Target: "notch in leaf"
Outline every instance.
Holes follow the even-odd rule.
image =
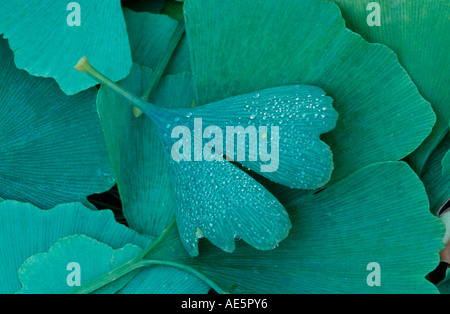
[[[319,87],[299,85],[277,87],[234,97],[200,107],[188,109],[161,109],[129,93],[94,69],[84,57],[75,68],[87,74],[113,90],[142,111],[155,123],[169,159],[174,193],[177,200],[176,217],[183,243],[190,254],[194,256],[198,254],[198,238],[205,237],[223,250],[230,252],[235,249],[234,238],[238,236],[256,248],[263,250],[272,249],[286,237],[291,226],[287,213],[278,200],[247,174],[226,160],[237,161],[247,168],[255,171],[275,182],[296,188],[307,189],[319,188],[329,181],[333,167],[331,149],[320,139],[320,135],[334,128],[338,115],[331,105],[332,101]],[[213,132],[209,127],[203,130],[202,123],[220,131],[227,130],[225,141],[222,132]],[[178,127],[184,127],[183,138],[176,141]],[[270,150],[270,159],[262,158],[260,152],[265,148],[266,153]],[[174,152],[181,153],[182,158],[174,158]],[[194,141],[190,141],[191,129],[194,134]],[[212,140],[203,145],[205,137]],[[189,158],[193,151],[194,157]]]

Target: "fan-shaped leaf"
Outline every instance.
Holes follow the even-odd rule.
[[[397,53],[400,63],[404,66],[426,100],[430,101],[437,116],[437,121],[432,133],[415,153],[408,160],[416,171],[421,172],[428,158],[448,131],[448,122],[450,118],[450,110],[448,104],[450,100],[450,58],[448,58],[448,47],[450,47],[450,38],[448,34],[450,30],[450,1],[438,1],[418,0],[414,1],[404,0],[378,1],[381,26],[370,27],[367,22],[368,15],[375,9],[368,10],[368,0],[334,0],[341,8],[348,27],[361,34],[367,41],[385,44],[391,48]]]
[[[197,118],[205,117],[205,122],[217,128],[232,126],[257,126],[265,125],[264,118],[269,118],[267,125],[281,129],[279,134],[285,145],[280,145],[281,157],[279,174],[274,175],[269,171],[260,170],[266,177],[281,183],[288,177],[289,183],[296,187],[315,188],[325,184],[332,169],[331,154],[327,146],[318,140],[320,133],[328,131],[334,126],[337,116],[330,104],[330,99],[324,95],[322,90],[316,87],[298,85],[281,87],[264,90],[257,93],[238,96],[188,111],[184,109],[176,109],[164,110],[144,101],[111,81],[93,68],[85,57],[76,64],[77,69],[95,78],[132,104],[136,106],[155,122],[171,165],[172,181],[177,203],[175,213],[186,248],[191,255],[198,255],[197,239],[206,235],[214,243],[226,251],[232,251],[234,247],[233,237],[237,234],[258,249],[266,250],[272,248],[285,238],[290,227],[289,221],[283,208],[274,197],[258,183],[245,173],[224,160],[223,155],[223,144],[217,158],[207,159],[202,148],[204,135],[202,126],[196,126]],[[189,155],[178,160],[174,156],[173,132],[180,126],[188,129],[189,135],[193,125],[194,134],[193,149],[190,138],[183,151],[194,151],[194,159]],[[260,166],[260,159],[252,160],[253,155],[245,148],[244,155],[250,156],[237,161],[245,165],[251,162]],[[249,230],[241,227],[252,221],[263,222],[258,226]],[[276,223],[270,229],[266,222],[274,219]],[[212,113],[222,109],[222,115],[216,118]],[[237,147],[246,142],[245,137],[238,140]],[[200,142],[196,143],[198,137],[195,132],[200,132]],[[293,115],[303,115],[296,121]],[[297,147],[301,143],[306,147]],[[319,166],[324,161],[325,167]],[[301,159],[304,152],[307,156]],[[300,155],[293,154],[297,150]],[[279,109],[275,104],[279,102]],[[235,144],[233,138],[230,143]],[[275,137],[272,132],[270,137]]]
[[[167,158],[157,132],[149,118],[143,117],[135,118],[131,106],[111,91],[102,86],[98,94],[97,104],[112,164],[115,172],[123,206],[123,211],[126,218],[131,227],[139,232],[156,236],[160,234],[168,224],[173,216],[173,198],[169,175]],[[177,76],[163,78],[152,100],[160,106],[173,107],[189,106],[193,99],[193,91],[189,74],[182,74]],[[153,73],[151,69],[134,63],[130,76],[119,82],[120,85],[138,95],[142,94]]]
[[[0,197],[33,203],[42,208],[50,208],[58,204],[70,202],[86,202],[86,197],[92,194],[107,191],[114,183],[114,178],[99,120],[95,107],[96,90],[90,89],[73,96],[66,96],[52,79],[36,78],[14,66],[13,55],[6,40],[0,38]]]
[[[366,165],[380,161],[399,160],[414,151],[430,133],[435,120],[431,107],[420,95],[404,69],[399,65],[396,55],[383,45],[366,43],[361,37],[345,28],[343,20],[336,4],[324,1],[310,0],[299,2],[286,0],[278,1],[266,0],[257,2],[252,0],[220,1],[187,0],[185,4],[186,30],[189,41],[192,65],[200,105],[232,96],[275,86],[300,83],[318,86],[334,99],[334,106],[340,116],[336,129],[323,139],[331,146],[334,155],[335,169],[333,177],[335,181]]]
[[[22,284],[22,288],[17,292],[23,294],[33,294],[37,293],[52,294],[58,294],[69,293],[131,260],[138,255],[141,250],[139,247],[128,244],[123,249],[114,250],[107,245],[85,236],[81,235],[74,235],[59,240],[45,253],[40,253],[32,256],[26,260],[19,270],[19,278]],[[96,291],[96,293],[114,293],[121,289],[131,278],[133,274],[131,273],[126,276],[120,278],[112,284],[106,286]]]
[[[240,242],[232,256],[220,251],[207,243],[201,243],[202,254],[193,260],[175,248],[180,246],[180,241],[175,231],[149,254],[152,259],[168,259],[186,264],[207,276],[224,292],[251,293],[435,293],[437,289],[423,278],[438,262],[443,232],[442,224],[426,210],[428,203],[423,185],[412,170],[403,162],[390,162],[371,165],[330,186],[322,192],[312,195],[293,190],[284,196],[293,224],[289,237],[273,251],[263,252],[256,251]],[[381,286],[368,286],[368,280],[373,269],[367,267],[372,263],[379,263],[381,274]]]
[[[105,1],[101,0],[77,0],[78,8],[70,6],[70,1],[65,2],[48,0],[36,1],[19,0],[15,1],[1,0],[0,5],[0,33],[10,40],[10,45],[15,54],[15,62],[18,68],[24,69],[33,75],[55,78],[62,90],[69,95],[77,93],[95,85],[95,81],[75,71],[73,66],[82,54],[94,60],[100,69],[106,73],[114,80],[120,80],[128,74],[131,66],[131,54],[120,0]],[[79,10],[80,25],[70,26],[73,16],[77,12],[74,10]]]
[[[152,240],[142,236],[120,224],[115,221],[112,212],[106,210],[98,211],[92,211],[80,204],[70,204],[60,205],[50,210],[41,210],[29,204],[25,204],[13,201],[5,201],[0,203],[0,260],[0,293],[14,293],[19,290],[21,286],[18,277],[18,269],[29,256],[48,251],[52,245],[60,239],[72,235],[82,234],[105,244],[114,249],[119,249],[129,244],[133,244],[142,248],[150,244]],[[140,273],[131,282],[132,286],[126,291],[131,294],[135,291],[132,287],[142,287],[136,293],[140,292],[144,288],[156,293],[160,291],[171,293],[175,292],[182,293],[204,293],[208,292],[208,286],[202,283],[191,275],[187,274],[171,277],[175,273],[166,267],[151,267]],[[68,271],[60,280],[66,282]],[[85,270],[89,272],[94,271],[89,267]],[[172,292],[171,287],[178,287]],[[161,286],[165,279],[165,285]]]

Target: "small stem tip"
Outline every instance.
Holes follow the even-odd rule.
[[[143,115],[143,113],[139,108],[135,107],[133,107],[133,113],[136,118],[137,118]]]
[[[75,66],[74,68],[79,71],[85,73],[89,73],[92,68],[92,67],[88,60],[86,56],[82,57]]]

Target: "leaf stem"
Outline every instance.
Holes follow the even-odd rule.
[[[91,293],[109,284],[135,270],[146,267],[157,266],[164,266],[177,268],[186,272],[194,276],[203,281],[207,284],[217,292],[223,294],[227,294],[228,292],[222,288],[213,281],[203,274],[195,269],[189,266],[182,264],[174,262],[161,260],[143,260],[137,261],[133,260],[118,268],[98,278],[92,282],[74,291],[73,294],[86,294]]]
[[[150,245],[143,249],[139,255],[134,259],[138,260],[142,260],[158,245],[163,241],[165,237],[170,231],[175,226],[176,220],[174,217],[170,222],[168,226],[164,230],[155,240],[150,243]]]
[[[178,24],[175,30],[170,39],[166,49],[161,59],[155,69],[150,79],[150,82],[141,98],[148,101],[155,87],[159,82],[169,63],[184,34],[185,30],[185,23],[183,18]],[[138,108],[134,106],[133,111],[134,115],[137,117],[141,116],[144,113]]]
[[[158,119],[158,115],[157,113],[161,110],[152,104],[147,102],[140,98],[127,91],[117,84],[106,77],[98,71],[91,65],[86,57],[80,59],[75,67],[75,69],[86,74],[100,83],[108,87],[114,91],[127,101],[137,107],[151,117],[151,118]]]
[[[223,294],[227,292],[206,276],[192,267],[178,263],[169,261],[144,259],[151,251],[163,241],[166,236],[172,229],[175,225],[176,221],[174,217],[166,229],[161,234],[158,238],[153,241],[145,248],[141,251],[142,252],[130,261],[104,275],[99,277],[86,285],[72,292],[74,294],[84,294],[91,293],[115,281],[131,272],[144,267],[159,266],[163,266],[174,267],[187,272],[203,281],[217,292]]]

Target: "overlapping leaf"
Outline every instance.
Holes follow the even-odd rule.
[[[445,176],[450,175],[450,149],[445,155],[442,160],[442,175]]]
[[[403,0],[382,1],[376,2],[379,6],[379,10],[367,5],[371,1],[361,0],[332,0],[339,4],[349,28],[359,33],[368,41],[386,44],[397,53],[400,62],[405,68],[418,88],[423,97],[431,103],[437,115],[437,121],[432,133],[415,153],[408,160],[415,170],[420,173],[428,158],[448,131],[448,122],[450,118],[450,110],[448,104],[450,100],[450,58],[448,58],[448,48],[450,44],[450,38],[448,34],[450,30],[450,1],[440,1],[418,0],[415,1]],[[367,21],[369,13],[380,14],[380,26],[369,26]]]
[[[177,26],[177,22],[165,15],[161,15],[144,12],[135,12],[128,9],[124,9],[124,15],[129,36],[130,43],[133,62],[150,68],[154,70],[163,56],[166,48],[169,43],[171,37]],[[171,58],[171,61],[166,68],[165,75],[174,74],[191,71],[190,64],[188,43],[185,35],[180,41],[178,46]]]
[[[129,72],[131,65],[131,54],[120,0],[105,1],[101,0],[80,0],[76,1],[80,14],[80,26],[69,26],[68,19],[72,21],[72,15],[77,10],[68,5],[75,3],[69,1],[65,2],[48,0],[36,1],[19,0],[15,1],[1,0],[0,5],[0,33],[10,40],[11,47],[15,54],[15,62],[18,68],[24,69],[33,75],[54,78],[65,93],[74,94],[96,85],[95,81],[75,71],[73,66],[82,54],[97,62],[99,68],[115,80],[123,79]]]
[[[287,236],[290,224],[284,209],[275,198],[258,183],[245,173],[226,161],[223,156],[223,138],[218,158],[206,161],[203,151],[203,129],[200,125],[200,153],[197,148],[195,134],[192,149],[190,139],[185,150],[194,151],[195,157],[188,156],[176,161],[173,156],[174,137],[171,128],[180,126],[194,130],[198,119],[203,119],[207,125],[225,129],[224,127],[265,125],[263,119],[268,118],[267,126],[280,128],[279,136],[284,139],[280,146],[280,156],[274,157],[280,166],[279,172],[265,172],[254,167],[249,158],[237,161],[277,182],[298,187],[313,188],[322,186],[329,178],[332,169],[331,154],[329,148],[319,140],[319,135],[331,129],[336,122],[336,113],[330,105],[330,101],[319,88],[301,85],[296,85],[269,89],[252,94],[238,96],[198,108],[170,110],[162,110],[137,98],[125,90],[120,91],[125,98],[129,99],[150,118],[155,122],[169,159],[173,188],[176,199],[176,216],[181,235],[190,254],[194,256],[198,254],[197,243],[199,238],[205,236],[222,249],[229,252],[234,251],[234,236],[239,236],[256,248],[264,250],[271,249]],[[77,67],[81,70],[91,69],[86,60],[81,60]],[[99,80],[108,85],[112,85],[104,78]],[[102,74],[90,72],[94,76],[100,78]],[[113,90],[119,91],[121,86],[113,86]],[[260,160],[256,159],[253,165],[260,165]],[[215,116],[217,110],[222,110],[221,115]],[[304,143],[304,147],[299,147],[300,142]],[[246,148],[247,157],[251,154]]]
[[[160,140],[150,120],[143,117],[135,118],[129,105],[102,86],[98,96],[97,105],[102,122],[105,137],[120,193],[125,217],[130,226],[139,232],[156,236],[160,234],[168,224],[173,215],[173,205],[172,188],[169,181],[167,160],[164,155]],[[135,63],[129,76],[120,82],[122,86],[139,96],[143,95],[154,71],[164,54],[170,38],[178,23],[167,16],[142,12],[138,13],[128,9],[123,9],[129,35],[132,57]],[[166,77],[157,89],[151,100],[160,106],[172,108],[185,106],[189,108],[194,99],[193,92],[190,79],[184,77],[189,75],[185,74],[176,78]],[[189,54],[186,40],[182,39],[166,70],[165,75],[190,71]],[[177,86],[177,90],[169,90],[173,85]],[[173,82],[167,85],[166,80]],[[180,85],[186,82],[190,85]]]
[[[173,208],[174,204],[168,169],[168,162],[157,133],[149,118],[143,117],[136,118],[133,114],[132,107],[105,87],[101,87],[98,97],[97,104],[112,164],[116,175],[125,217],[132,228],[142,233],[156,236],[160,234],[168,224],[173,215]],[[130,76],[119,83],[124,87],[128,88],[138,95],[142,94],[153,72],[150,68],[134,64]],[[191,104],[193,97],[192,88],[181,86],[180,90],[167,90],[170,97],[157,102],[160,106],[185,106]],[[182,82],[184,80],[176,80],[177,85]],[[165,85],[166,78],[161,84]],[[174,80],[168,76],[167,80]]]
[[[423,185],[413,171],[403,162],[389,162],[368,166],[315,195],[300,193],[294,190],[283,196],[293,223],[290,236],[273,251],[265,252],[256,251],[241,242],[232,255],[219,251],[207,243],[202,243],[200,256],[193,260],[175,248],[182,246],[175,230],[164,241],[149,254],[152,259],[168,259],[186,264],[210,278],[220,292],[254,293],[435,293],[437,289],[423,278],[439,261],[438,253],[442,245],[443,225],[427,211],[428,202]],[[381,286],[369,286],[366,281],[372,270],[366,267],[374,262],[379,264],[381,271]]]
[[[76,290],[80,286],[90,282],[97,278],[122,265],[133,259],[142,250],[138,247],[130,244],[121,249],[115,250],[103,243],[82,235],[74,235],[58,240],[47,252],[34,255],[26,260],[19,270],[19,279],[22,284],[22,288],[17,292],[21,294],[58,294],[69,293]],[[130,273],[111,284],[95,292],[97,293],[110,294],[118,291],[130,280],[133,274]]]
[[[25,204],[13,201],[5,201],[0,203],[0,258],[0,293],[16,293],[21,287],[18,275],[18,270],[25,260],[38,253],[45,253],[60,239],[73,235],[83,235],[101,242],[115,250],[123,248],[128,244],[133,244],[142,248],[151,243],[151,239],[142,236],[120,224],[115,221],[112,212],[104,210],[100,211],[92,211],[80,204],[70,204],[60,205],[50,210],[44,211],[29,204]],[[171,289],[176,286],[176,293],[204,293],[208,292],[208,287],[192,276],[187,274],[183,276],[172,276],[175,272],[166,268],[153,267],[141,273],[131,281],[134,287],[140,287],[139,290],[127,289],[130,293],[146,291],[173,293]],[[65,283],[70,270],[57,275],[58,281]],[[91,263],[82,272],[99,275]],[[34,287],[33,292],[44,292],[44,286],[38,287]],[[50,281],[46,284],[52,283],[57,287],[62,287],[57,283]],[[98,250],[96,257],[101,258],[102,256]],[[166,279],[166,285],[161,285],[162,281]],[[42,275],[49,275],[48,271]],[[80,253],[75,251],[71,253]]]
[[[399,64],[395,53],[384,46],[365,42],[361,37],[345,28],[343,20],[336,4],[317,0],[308,0],[301,3],[286,0],[280,1],[214,1],[187,0],[185,4],[186,27],[191,53],[191,61],[200,105],[231,96],[280,85],[299,83],[319,86],[335,100],[334,105],[340,116],[336,129],[324,138],[334,151],[335,170],[332,177],[337,180],[368,164],[375,162],[401,159],[415,150],[430,133],[435,121],[431,107],[420,95],[406,72]],[[230,19],[240,23],[229,23]]]
[[[179,268],[204,277],[219,292],[252,293],[356,293],[436,293],[436,288],[423,277],[437,262],[443,231],[442,224],[427,212],[428,202],[423,185],[414,172],[403,162],[388,162],[368,166],[319,193],[309,195],[292,190],[284,197],[294,225],[290,237],[274,250],[266,252],[257,251],[241,242],[233,255],[221,251],[206,242],[202,244],[202,256],[192,259],[184,252],[176,229],[169,230],[158,245],[151,250],[148,258],[154,261],[166,261],[176,263]],[[381,272],[380,286],[371,286],[369,280],[372,269],[367,267],[377,262]]]
[[[261,186],[242,171],[225,162],[175,162],[171,160],[177,219],[186,247],[193,256],[198,254],[197,247],[198,237],[206,237],[226,251],[234,250],[234,237],[238,235],[257,248],[270,249],[286,237],[290,224],[281,205]],[[331,100],[318,88],[299,85],[269,89],[250,95],[245,95],[199,108],[171,112],[177,122],[173,123],[172,118],[162,122],[158,120],[160,135],[167,147],[171,146],[169,130],[161,131],[161,123],[165,128],[190,125],[196,118],[204,118],[207,125],[227,126],[270,125],[275,124],[281,128],[280,159],[276,158],[281,170],[277,172],[265,174],[275,181],[288,185],[309,188],[319,187],[328,181],[332,168],[331,151],[319,138],[319,134],[333,129],[337,116],[330,104]],[[155,226],[155,221],[164,228],[162,223],[170,217],[171,211],[164,207],[159,210],[152,206],[156,201],[171,206],[171,200],[167,192],[164,175],[151,176],[157,168],[163,175],[166,167],[151,150],[160,147],[155,141],[149,121],[136,120],[123,100],[107,91],[102,86],[98,102],[108,144],[119,181],[119,188],[126,204],[126,216],[141,215],[141,219],[131,219],[131,223],[137,222],[141,230],[149,230],[148,225]],[[192,82],[186,73],[163,80],[151,100],[159,105],[166,106],[176,104],[186,107],[191,103]],[[142,79],[151,77],[149,71],[135,65],[135,73],[121,83],[132,88],[134,93],[142,94]],[[136,173],[122,166],[131,163],[138,166]],[[259,163],[242,162],[245,166],[256,170]],[[133,54],[139,60],[140,51],[148,49],[137,46]],[[141,15],[140,19],[147,17],[147,23],[155,23],[150,15]],[[141,129],[144,124],[146,130],[143,138]],[[220,109],[223,114],[215,116]],[[130,145],[134,148],[130,150],[125,148]],[[126,15],[136,15],[129,11]],[[170,148],[165,152],[170,156]],[[158,228],[152,232],[159,233]],[[159,183],[162,177],[163,186]]]

